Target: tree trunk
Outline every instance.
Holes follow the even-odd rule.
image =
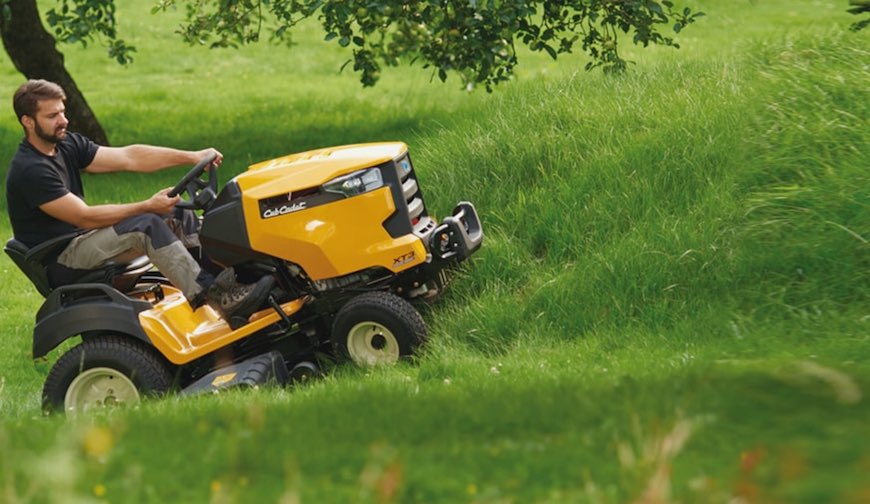
[[[72,78],[65,68],[63,55],[56,48],[56,40],[45,30],[38,13],[36,0],[5,0],[5,4],[9,9],[7,18],[0,14],[0,36],[6,51],[17,70],[29,79],[45,79],[59,84],[64,90],[67,96],[67,109],[66,114],[70,122],[69,129],[85,135],[100,145],[108,145],[107,136]]]

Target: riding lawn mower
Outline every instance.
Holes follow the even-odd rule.
[[[426,325],[414,304],[434,300],[446,287],[453,270],[480,248],[484,234],[474,205],[462,201],[439,223],[428,211],[405,143],[395,142],[343,146],[302,152],[255,164],[228,182],[219,192],[214,157],[198,162],[169,193],[187,195],[177,206],[201,213],[200,242],[209,259],[223,267],[232,267],[241,282],[272,275],[275,286],[261,309],[247,318],[223,319],[208,305],[194,310],[179,291],[143,257],[128,263],[111,263],[95,270],[82,271],[74,283],[55,286],[48,271],[50,261],[75,235],[61,236],[30,249],[13,237],[4,249],[46,299],[37,314],[33,337],[33,358],[43,358],[69,338],[82,339],[53,364],[43,388],[43,409],[72,413],[121,404],[138,403],[142,395],[158,395],[173,391],[192,394],[270,382],[290,383],[319,375],[322,356],[338,362],[349,361],[365,366],[390,363],[412,355],[427,337]]]

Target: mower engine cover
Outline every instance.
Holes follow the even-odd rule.
[[[204,216],[201,239],[213,259],[227,266],[268,257],[278,258],[297,265],[314,281],[338,277],[372,268],[382,268],[396,274],[433,260],[433,243],[439,247],[434,256],[437,260],[461,261],[479,248],[483,235],[477,215],[470,203],[459,204],[452,215],[440,226],[428,214],[406,144],[394,142],[354,145],[315,150],[287,156],[256,164],[230,181]]]

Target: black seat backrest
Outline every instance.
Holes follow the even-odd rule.
[[[48,240],[30,249],[25,244],[14,238],[7,241],[4,250],[7,254],[19,268],[30,280],[39,292],[45,297],[52,291],[45,262],[49,259],[53,261],[56,257],[78,233],[73,233]]]
[[[56,258],[78,233],[73,233],[48,240],[30,249],[25,244],[14,238],[8,240],[4,248],[5,252],[28,278],[44,298],[56,287],[73,283],[104,283],[112,285],[119,290],[126,291],[134,287],[136,279],[152,267],[147,257],[143,256],[127,264],[109,263],[97,269],[91,270],[76,270],[63,267],[55,262]]]

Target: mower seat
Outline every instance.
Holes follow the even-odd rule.
[[[152,264],[147,256],[141,256],[128,263],[108,262],[99,268],[91,270],[84,270],[68,268],[56,263],[55,259],[78,233],[73,233],[48,240],[32,248],[28,248],[25,244],[14,238],[9,239],[3,249],[6,253],[33,284],[42,296],[47,297],[56,287],[78,283],[101,283],[110,285],[123,292],[131,290],[140,276],[152,268]]]

